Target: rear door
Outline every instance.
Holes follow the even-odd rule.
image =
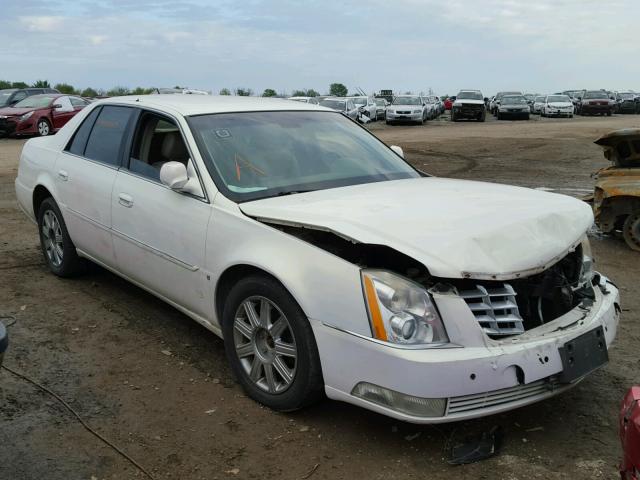
[[[59,197],[58,201],[62,210],[69,233],[76,247],[95,259],[111,267],[116,266],[111,233],[111,194],[118,169],[121,164],[125,138],[134,112],[133,108],[109,105],[94,108],[79,126],[66,148],[58,157],[55,168]]]
[[[202,317],[210,318],[212,310],[211,297],[208,293],[208,279],[204,268],[206,233],[212,209],[192,160],[192,156],[176,119],[162,114],[143,110],[138,119],[131,145],[122,168],[117,174],[112,196],[113,240],[119,271],[160,295]],[[181,162],[187,167],[192,193],[174,191],[160,182],[159,175],[161,165],[168,161]]]

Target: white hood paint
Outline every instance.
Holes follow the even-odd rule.
[[[483,105],[485,104],[484,100],[464,99],[456,99],[453,104],[455,106],[460,106],[464,104]]]
[[[432,275],[453,278],[471,277],[504,279],[546,268],[578,243],[593,222],[592,210],[587,204],[567,196],[518,187],[471,181],[428,177],[343,187],[254,201],[240,204],[241,211],[252,217],[289,224],[298,224],[331,231],[362,243],[386,245],[412,257],[426,266]]]

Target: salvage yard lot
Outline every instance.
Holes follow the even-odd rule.
[[[47,273],[40,253],[36,229],[17,208],[13,187],[22,140],[2,139],[0,147],[0,314],[15,317],[6,365],[33,378],[60,394],[85,420],[145,466],[157,479],[272,478],[419,478],[442,479],[615,478],[620,453],[617,431],[618,404],[627,388],[640,380],[639,343],[640,339],[640,255],[628,249],[622,240],[596,235],[591,238],[599,269],[621,288],[623,315],[616,343],[610,353],[610,364],[565,395],[509,413],[471,422],[433,426],[403,424],[356,407],[329,401],[295,414],[277,414],[244,397],[230,375],[221,340],[185,316],[141,290],[97,267],[82,277],[67,281]],[[591,172],[608,165],[593,140],[612,129],[640,126],[639,117],[617,115],[611,118],[538,119],[519,122],[500,122],[488,117],[486,123],[448,123],[447,116],[421,126],[388,126],[379,121],[369,129],[387,143],[403,146],[407,159],[418,168],[437,175],[521,185],[579,196],[592,190]],[[101,479],[144,478],[131,465],[83,429],[57,402],[3,370],[0,380],[0,479]],[[478,464],[457,468],[447,466],[445,447],[451,441],[495,426],[503,426],[506,441],[499,456]]]

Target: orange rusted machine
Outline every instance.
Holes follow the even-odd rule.
[[[634,250],[640,251],[640,129],[634,128],[614,131],[603,136],[594,142],[604,148],[604,156],[614,165],[601,169],[593,174],[596,180],[593,201],[595,221],[600,230],[605,233],[617,231],[621,231],[628,246]]]

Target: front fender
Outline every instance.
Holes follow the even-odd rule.
[[[263,270],[278,279],[296,300],[308,317],[339,328],[368,336],[371,332],[362,291],[359,267],[328,252],[242,214],[239,209],[227,206],[223,208],[214,205],[214,212],[208,229],[206,261],[207,269],[211,274],[212,296],[220,276],[228,269],[237,265],[249,265]]]

